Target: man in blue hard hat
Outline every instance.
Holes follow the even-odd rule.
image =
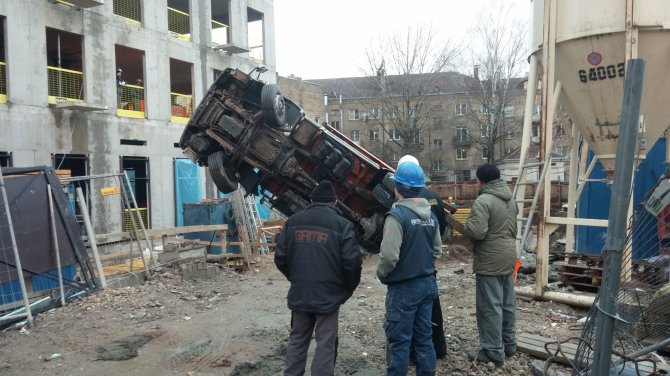
[[[431,337],[431,310],[433,301],[438,295],[435,273],[434,260],[441,255],[441,239],[436,219],[427,200],[418,196],[425,184],[423,171],[418,164],[410,163],[399,164],[394,177],[396,201],[386,217],[377,267],[377,275],[381,282],[387,285],[386,310],[384,328],[388,343],[387,376],[406,375],[408,371],[410,347],[413,339],[416,346],[416,374],[422,376],[435,375],[436,365],[436,356]]]
[[[432,339],[437,359],[445,358],[447,351],[447,346],[444,328],[443,315],[439,295],[433,301],[431,316]],[[443,241],[451,236],[446,231],[451,230],[447,225],[445,209],[442,199],[437,193],[427,187],[423,187],[417,197],[425,198],[431,206],[431,210],[437,219],[441,236]],[[408,154],[400,158],[398,162],[398,166],[404,163],[413,163],[420,166],[419,161],[413,156]],[[416,357],[415,345],[412,345],[410,352],[410,361],[415,363]]]

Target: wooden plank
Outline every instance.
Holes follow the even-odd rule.
[[[224,231],[228,229],[227,224],[217,224],[215,225],[206,225],[188,226],[165,228],[159,228],[147,229],[147,235],[153,238],[161,238],[163,235],[170,236],[181,234],[197,232]],[[119,232],[121,233],[99,234],[96,235],[96,241],[99,243],[106,243],[123,241],[127,241],[131,239],[130,232]],[[143,238],[142,233],[139,238]],[[85,236],[82,239],[87,240]]]
[[[558,339],[548,339],[537,335],[529,334],[522,334],[517,337],[517,351],[528,354],[535,357],[543,359],[547,359],[555,353],[558,347],[556,343]],[[556,361],[567,365],[569,364],[568,359],[575,361],[574,360],[577,350],[578,344],[576,338],[570,342],[561,342],[561,349],[565,357],[559,352],[554,359]],[[653,369],[651,364],[647,362],[640,362],[638,365],[639,369],[643,375],[649,374],[653,372]],[[551,354],[546,351],[544,345],[551,342],[553,343],[547,346]],[[661,369],[666,369],[659,364],[656,366]]]

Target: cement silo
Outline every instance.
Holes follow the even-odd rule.
[[[555,30],[554,79],[563,85],[559,101],[607,171],[612,170],[619,130],[619,119],[622,100],[626,60],[632,58],[643,58],[648,65],[642,99],[640,139],[641,144],[640,155],[644,155],[670,125],[670,75],[668,71],[670,56],[670,2],[663,0],[561,0],[554,3],[555,10],[548,21]],[[543,34],[546,24],[545,15],[549,2],[534,0],[533,5],[533,24],[531,36],[531,54],[541,56],[543,52]]]
[[[553,144],[552,128],[556,109],[560,106],[566,110],[574,126],[572,147],[567,218],[552,216],[550,212],[551,185],[548,180],[539,183],[538,188],[544,195],[539,207],[537,230],[537,284],[534,295],[561,301],[561,297],[544,292],[547,284],[549,235],[559,225],[566,225],[566,251],[573,251],[574,225],[607,227],[607,220],[575,218],[575,204],[581,191],[577,187],[578,177],[587,179],[591,169],[578,166],[578,140],[580,135],[594,153],[596,158],[610,174],[613,168],[618,138],[626,62],[634,57],[646,60],[646,73],[642,101],[638,138],[640,145],[637,157],[642,159],[670,125],[670,103],[666,97],[670,95],[670,74],[665,72],[670,56],[670,1],[661,0],[531,0],[532,13],[530,69],[523,140],[521,150],[523,156],[531,143],[532,116],[537,92],[541,93],[541,161],[547,160]],[[517,198],[523,200],[523,189]]]

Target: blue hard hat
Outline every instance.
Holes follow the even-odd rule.
[[[401,163],[398,167],[393,178],[395,182],[411,188],[420,188],[425,186],[424,173],[422,169],[418,164],[410,163]]]
[[[117,74],[119,72],[123,72],[123,69],[121,67],[117,67],[116,70]]]

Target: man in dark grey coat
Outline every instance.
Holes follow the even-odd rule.
[[[479,335],[480,349],[467,353],[471,361],[492,362],[497,366],[502,365],[506,357],[512,357],[516,351],[516,301],[513,282],[513,275],[516,259],[517,207],[511,191],[505,182],[500,179],[500,170],[493,164],[484,164],[477,169],[476,175],[481,185],[479,195],[473,204],[471,214],[465,225],[465,232],[474,242],[473,271],[476,275],[476,316]]]
[[[353,224],[343,216],[335,206],[337,199],[331,182],[324,180],[318,184],[311,194],[312,204],[302,211],[293,215],[288,219],[279,235],[275,252],[275,264],[291,283],[288,295],[288,307],[292,312],[291,327],[284,371],[284,376],[304,375],[308,351],[313,331],[316,343],[316,348],[311,367],[311,375],[333,375],[338,331],[338,318],[340,305],[350,298],[360,281],[361,273],[361,255]]]

